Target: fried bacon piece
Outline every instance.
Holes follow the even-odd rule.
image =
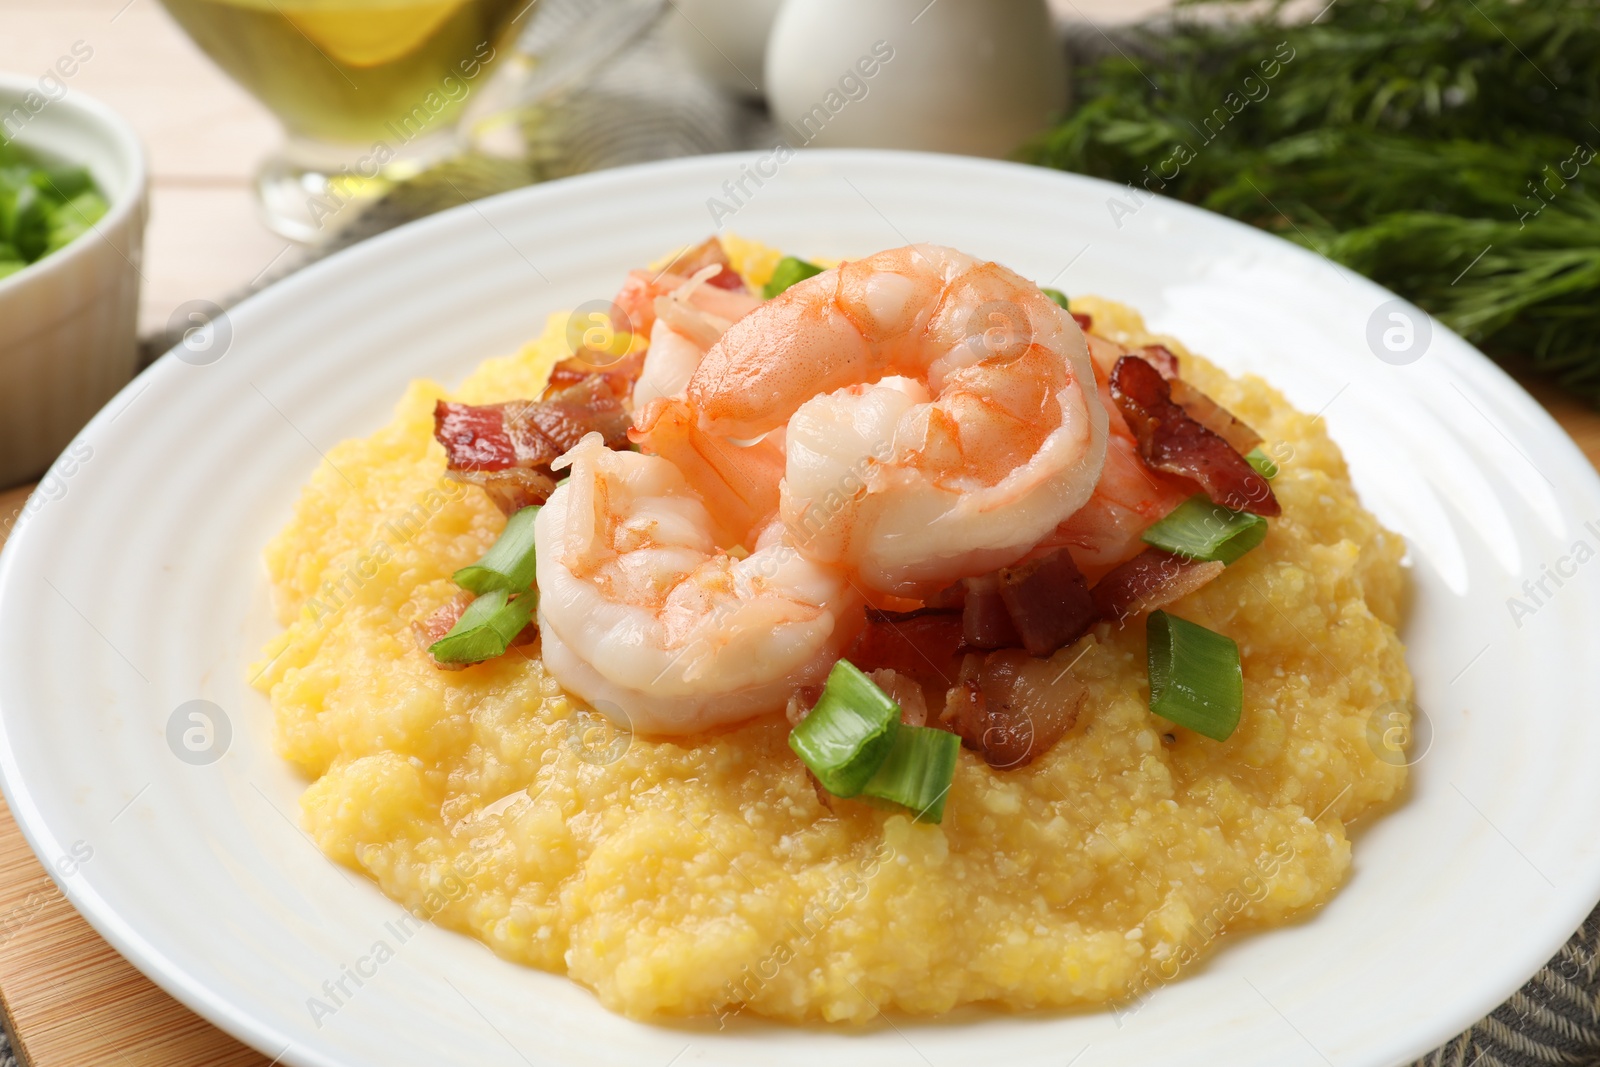
[[[1172,400],[1179,405],[1196,421],[1229,442],[1238,452],[1247,453],[1262,441],[1252,429],[1198,389],[1180,378],[1179,357],[1163,344],[1147,345],[1131,351],[1106,339],[1091,335],[1089,339],[1090,350],[1098,371],[1110,374],[1117,359],[1125,355],[1134,355],[1150,363],[1170,386]]]
[[[746,282],[733,268],[718,238],[713,235],[697,246],[688,250],[672,261],[668,268],[672,273],[688,278],[709,266],[716,265],[722,268],[719,272],[709,277],[705,284],[736,291],[746,291]]]
[[[1152,611],[1191,593],[1205,585],[1222,573],[1226,565],[1217,561],[1203,562],[1176,555],[1151,547],[1119,565],[1102,577],[1092,590],[1093,602],[1100,618],[1120,624],[1132,617]]]
[[[923,686],[914,678],[888,668],[882,668],[872,671],[870,676],[873,682],[901,707],[901,723],[912,726],[922,726],[926,724],[928,712]]]
[[[621,396],[629,395],[642,370],[644,357],[642,353],[625,356],[610,362],[606,362],[610,357],[602,353],[588,354],[586,349],[586,354],[572,357],[556,364],[539,399],[550,400],[579,385],[596,386],[588,380],[599,375],[606,378],[605,386],[607,390]]]
[[[1066,548],[1058,548],[1048,554],[998,572],[998,592],[1023,647],[1033,656],[1048,656],[1082,636],[1098,618],[1087,583]]]
[[[965,596],[962,605],[962,624],[964,643],[969,648],[985,650],[1020,646],[1021,640],[1000,592],[999,575],[995,573],[964,580]]]
[[[1198,389],[1183,380],[1174,378],[1168,381],[1173,401],[1179,404],[1189,416],[1208,430],[1222,438],[1237,452],[1244,456],[1264,440],[1250,427]]]
[[[601,432],[609,448],[626,449],[630,417],[625,406],[625,386],[617,377],[596,373],[542,401],[522,401],[476,406],[439,400],[435,409],[435,436],[446,452],[449,477],[480,486],[508,516],[526,505],[542,504],[553,490],[556,481],[548,465],[590,432]]]
[[[965,580],[959,581],[944,589],[929,596],[924,603],[923,607],[945,610],[959,611],[963,609],[966,596]]]
[[[1026,648],[1032,655],[1047,656],[1081,636],[1098,618],[1085,579],[1064,547],[1035,559],[979,577],[965,579],[962,612],[963,645],[969,649]]]
[[[1282,512],[1269,483],[1221,436],[1201,424],[1174,400],[1171,384],[1164,379],[1155,366],[1138,356],[1124,356],[1114,365],[1110,383],[1112,396],[1139,444],[1140,457],[1152,468],[1195,480],[1214,502],[1235,510],[1246,510],[1265,516],[1277,516]]]
[[[927,686],[943,690],[955,684],[960,668],[960,649],[963,637],[961,613],[955,611],[926,609],[905,613],[870,610],[866,614],[866,624],[844,657],[865,672],[887,668]]]
[[[1180,377],[1178,356],[1163,344],[1145,345],[1135,353],[1154,366],[1164,379],[1172,381]]]
[[[964,744],[997,770],[1022,767],[1049,749],[1076,724],[1087,689],[1069,670],[1055,665],[1050,660],[1034,657],[1019,649],[1003,649],[983,655],[971,654],[964,658],[956,686],[949,688],[940,723],[961,737]]]

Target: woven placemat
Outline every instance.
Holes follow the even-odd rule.
[[[641,32],[620,56],[598,67],[579,83],[523,108],[516,121],[522,136],[522,154],[515,159],[474,150],[396,187],[365,210],[327,246],[292,256],[266,276],[224,301],[229,305],[326,255],[396,226],[470,200],[534,182],[633,163],[775,144],[777,133],[762,109],[732,100],[707,84],[682,61],[659,26]],[[1600,1067],[1600,910],[1598,906],[1560,952],[1513,996],[1483,1020],[1409,1067],[1545,1067],[1550,1064]],[[154,360],[180,340],[176,333],[161,333],[142,340],[145,364]],[[569,12],[602,0],[544,0],[552,12],[564,5]],[[1069,51],[1093,52],[1105,46],[1097,37],[1069,43]],[[0,1046],[0,1067],[15,1067],[7,1046]]]

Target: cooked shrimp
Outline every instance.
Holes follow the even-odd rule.
[[[630,273],[612,303],[624,318],[630,331],[652,336],[657,316],[658,300],[684,287],[698,271],[688,274],[635,270]],[[693,307],[728,321],[735,321],[762,303],[760,298],[741,289],[727,289],[714,284],[703,284],[695,287],[686,299]]]
[[[1080,570],[1092,582],[1118,564],[1132,557],[1144,548],[1142,533],[1193,494],[1194,490],[1168,475],[1150,470],[1140,458],[1135,441],[1124,427],[1121,433],[1114,429],[1109,435],[1104,470],[1088,502],[1041,541],[1041,548],[1067,547]],[[1120,415],[1112,411],[1113,422],[1120,422]]]
[[[741,444],[722,439],[701,429],[691,406],[681,395],[656,399],[637,410],[630,438],[674,465],[705,504],[726,542],[746,545],[772,520],[779,507],[779,489],[785,468],[782,430],[774,431],[755,443]]]
[[[730,327],[694,372],[685,394],[702,430],[721,441],[751,440],[787,424],[781,514],[794,544],[811,560],[843,568],[874,593],[912,597],[1015,561],[1088,500],[1103,466],[1107,422],[1082,334],[1073,321],[1034,285],[1004,268],[946,248],[924,244],[879,253],[799,283]]]
[[[656,318],[641,375],[633,390],[635,428],[630,437],[677,466],[717,519],[719,532],[734,543],[747,543],[753,531],[766,524],[777,510],[779,483],[783,475],[782,433],[769,434],[767,440],[745,447],[721,440],[699,429],[695,414],[682,398],[692,376],[707,352],[731,326],[730,320],[694,304],[695,298],[722,267],[714,263],[703,268],[678,288],[655,299]],[[754,297],[729,293],[749,301],[748,306],[718,298],[720,310],[744,313],[760,304]]]
[[[721,337],[730,325],[759,305],[759,299],[746,293],[717,288],[706,283],[722,268],[715,264],[703,268],[674,288],[656,297],[653,304],[654,318],[640,376],[633,389],[634,407],[640,408],[653,399],[681,394],[706,353]]]
[[[781,524],[771,523],[745,559],[718,548],[710,513],[673,464],[659,457],[608,450],[598,434],[589,435],[554,465],[571,468],[571,479],[556,490],[536,519],[537,579],[544,662],[561,686],[641,734],[685,734],[739,721],[767,711],[782,711],[795,688],[821,683],[861,623],[861,602],[840,573],[807,560],[785,542]]]

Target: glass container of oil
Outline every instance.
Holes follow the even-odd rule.
[[[457,150],[456,127],[472,98],[483,93],[491,70],[514,49],[516,35],[539,0],[163,0],[167,10],[216,64],[265,104],[281,120],[289,138],[258,170],[257,188],[269,226],[286,237],[315,245],[332,238],[351,205],[368,200]]]

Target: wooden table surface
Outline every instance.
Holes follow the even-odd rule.
[[[39,77],[79,41],[94,50],[67,88],[99,97],[127,117],[143,138],[150,155],[152,195],[140,319],[142,333],[162,328],[175,307],[191,299],[220,299],[247,284],[292,250],[289,243],[268,231],[258,220],[249,182],[255,163],[279,137],[274,120],[259,104],[216,71],[174,26],[155,0],[0,0],[0,70]],[[62,897],[25,843],[8,811],[0,804],[0,999],[21,1056],[34,1067],[260,1067],[270,1061],[216,1030],[161,992],[97,936]],[[1536,385],[1534,391],[1600,467],[1600,414]],[[1160,5],[1164,0],[1050,0],[1062,17],[1124,21]],[[0,541],[26,495],[25,487],[0,493]]]

